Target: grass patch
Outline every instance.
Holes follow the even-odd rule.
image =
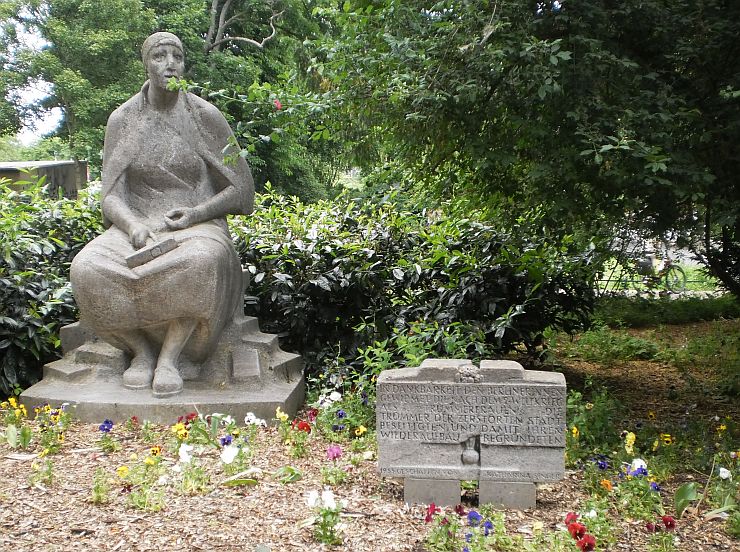
[[[604,325],[614,328],[626,327],[639,328],[669,324],[682,324],[723,319],[740,318],[740,302],[733,296],[728,294],[719,297],[707,298],[695,298],[675,299],[613,296],[600,298],[596,306],[594,317],[597,324]]]

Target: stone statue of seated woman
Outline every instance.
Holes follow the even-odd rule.
[[[195,363],[205,361],[242,302],[243,285],[241,267],[226,225],[226,214],[250,214],[253,206],[254,187],[249,167],[232,145],[232,132],[222,114],[212,105],[191,93],[167,88],[168,79],[184,75],[184,55],[181,41],[174,34],[159,32],[148,37],[141,50],[148,77],[141,90],[111,114],[106,131],[103,163],[101,205],[106,231],[91,242],[73,260],[70,277],[82,321],[103,340],[127,352],[131,362],[123,374],[123,386],[134,389],[151,388],[157,398],[178,394],[184,387],[179,365],[182,354]]]

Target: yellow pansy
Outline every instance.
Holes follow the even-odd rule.
[[[355,435],[359,437],[360,436],[367,432],[367,428],[363,425],[361,425],[355,429]]]
[[[282,411],[280,407],[277,407],[276,412],[276,418],[281,422],[285,422],[289,419],[289,415],[286,413]]]
[[[128,466],[124,465],[117,467],[117,473],[119,477],[123,479],[124,478],[128,475],[129,471],[130,471]]]

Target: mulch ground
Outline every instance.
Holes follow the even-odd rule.
[[[310,525],[312,512],[305,502],[309,491],[322,489],[320,467],[327,465],[326,448],[330,444],[318,435],[309,441],[309,454],[302,459],[291,458],[273,428],[261,429],[255,441],[251,466],[261,469],[258,486],[228,487],[219,484],[226,478],[216,451],[202,453],[201,464],[208,467],[212,489],[205,494],[187,495],[177,493],[173,480],[167,484],[166,505],[162,511],[148,512],[130,508],[115,469],[130,462],[131,454],[147,455],[151,444],[142,441],[140,433],[117,426],[114,435],[123,443],[120,452],[104,454],[95,446],[100,435],[97,426],[74,423],[59,454],[51,456],[55,480],[49,485],[28,483],[37,459],[21,456],[25,453],[0,444],[0,551],[65,551],[80,550],[121,551],[254,551],[265,552],[340,550],[355,551],[421,551],[429,527],[424,521],[425,507],[404,505],[402,482],[378,477],[375,459],[362,460],[356,467],[349,462],[348,446],[339,462],[349,474],[347,482],[333,489],[337,498],[346,502],[341,519],[342,544],[332,547],[315,543]],[[643,362],[603,367],[573,361],[563,367],[570,385],[596,374],[625,404],[625,417],[643,416],[648,409],[670,416],[681,416],[688,407],[707,416],[738,416],[740,405],[719,396],[693,396],[682,374],[663,364]],[[537,509],[521,511],[505,510],[508,533],[527,537],[540,522],[545,530],[562,530],[564,515],[587,499],[580,471],[568,471],[564,480],[539,487]],[[740,550],[740,541],[730,539],[722,530],[722,522],[689,514],[677,522],[677,551]],[[641,521],[620,520],[618,544],[611,550],[648,551],[648,536]],[[95,506],[90,500],[94,474],[99,466],[110,474],[111,490],[109,503]],[[665,505],[670,505],[674,489],[688,478],[702,479],[701,473],[680,474],[664,485]],[[301,470],[302,479],[285,485],[272,474],[286,464]],[[174,466],[177,457],[165,451],[163,463]],[[475,495],[466,496],[466,508],[475,507]]]

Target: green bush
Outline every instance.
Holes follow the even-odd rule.
[[[445,218],[438,213],[412,212],[400,208],[392,196],[376,204],[366,201],[359,203],[346,197],[310,205],[269,192],[259,197],[253,216],[233,221],[232,227],[243,264],[252,272],[251,297],[247,298],[247,313],[259,317],[263,330],[282,335],[285,347],[303,353],[316,366],[337,349],[350,364],[360,349],[413,330],[415,323],[436,324],[443,329],[461,323],[472,336],[471,343],[483,342],[499,355],[520,347],[534,354],[542,343],[542,333],[548,326],[571,332],[587,325],[594,297],[590,283],[591,259],[589,255],[518,235],[507,235],[476,221]],[[433,354],[445,355],[450,335],[429,330],[429,339],[435,339]]]
[[[0,355],[0,393],[7,395],[38,380],[41,374],[41,366],[59,355],[59,328],[76,320],[77,313],[68,279],[70,262],[76,253],[100,231],[100,217],[95,196],[84,195],[78,200],[50,198],[44,194],[42,185],[30,185],[24,191],[14,191],[0,183]]]
[[[390,338],[391,362],[416,363],[424,356],[503,354],[517,348],[539,354],[545,328],[572,332],[587,325],[593,302],[590,255],[519,235],[508,235],[475,221],[444,218],[439,213],[411,212],[400,208],[392,197],[377,204],[354,202],[346,197],[310,205],[270,192],[258,196],[254,215],[234,218],[231,225],[242,261],[253,275],[245,306],[248,314],[258,316],[263,330],[280,334],[285,347],[304,354],[313,368],[341,360],[355,378],[364,372],[362,351]],[[59,355],[59,328],[76,320],[77,312],[68,281],[69,265],[76,252],[101,231],[99,207],[93,194],[77,200],[49,199],[38,185],[20,193],[4,188],[1,203],[0,315],[0,391],[7,393],[36,381],[43,364]]]

